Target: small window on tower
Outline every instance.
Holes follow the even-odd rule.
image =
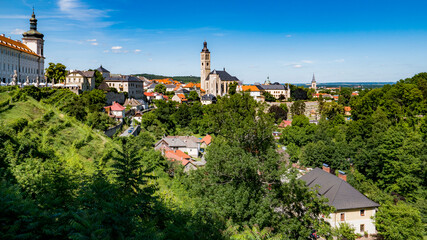
[[[207,66],[209,66],[209,63],[207,63]]]

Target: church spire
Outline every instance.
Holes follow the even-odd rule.
[[[34,12],[34,8],[33,6],[33,11],[30,20],[30,30],[24,33],[23,32],[23,37],[34,37],[43,39],[44,35],[37,31],[37,20]]]
[[[209,54],[209,51],[207,47],[207,43],[205,40],[203,44],[204,46],[202,50],[202,52],[208,52]]]
[[[312,83],[315,83],[316,82],[314,73],[313,72]]]

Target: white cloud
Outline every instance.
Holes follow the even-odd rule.
[[[137,53],[141,52],[141,50],[139,49],[135,49],[134,52]]]
[[[101,18],[106,16],[106,11],[92,8],[83,3],[79,0],[58,0],[57,4],[58,4],[60,11],[67,15],[69,18],[81,21],[93,21],[98,18]]]
[[[310,60],[303,60],[300,62],[310,64],[314,62]]]
[[[98,40],[94,39],[89,39],[85,41],[92,42],[96,42]]]
[[[212,34],[215,36],[222,37],[226,35],[223,33],[216,33]]]
[[[332,62],[334,62],[341,63],[346,61],[343,59],[337,59]]]
[[[91,45],[96,46],[99,44],[96,42],[92,42]]]
[[[16,29],[12,31],[11,30],[10,34],[15,35],[20,35],[24,33],[26,31],[21,29]]]
[[[294,63],[293,68],[301,68],[303,66],[300,64],[295,64]]]
[[[152,62],[154,60],[151,58],[149,58],[148,61]]]
[[[114,46],[110,49],[114,50],[118,50],[122,49],[122,46]]]
[[[289,38],[293,36],[289,34],[285,36],[287,37],[285,38]]]
[[[107,53],[109,52],[109,50],[105,50],[102,52]]]

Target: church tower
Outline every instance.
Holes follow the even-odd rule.
[[[314,73],[313,72],[313,77],[311,83],[311,88],[315,90],[317,90],[316,82]]]
[[[44,35],[37,31],[37,20],[34,13],[34,9],[33,8],[32,18],[31,16],[30,23],[30,30],[24,33],[23,34],[22,42],[37,54],[41,56],[44,56],[44,41],[43,39]]]
[[[206,83],[206,78],[207,78],[210,72],[210,53],[207,47],[207,43],[206,41],[202,44],[204,44],[204,46],[201,52],[201,88],[207,91],[205,92],[208,93],[209,93],[209,87],[207,81]]]

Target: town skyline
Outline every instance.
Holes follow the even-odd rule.
[[[98,1],[60,0],[56,1],[21,1],[13,2],[1,1],[4,7],[0,11],[0,26],[2,32],[13,39],[20,39],[22,32],[27,30],[33,4],[39,23],[38,28],[45,36],[45,48],[46,62],[61,62],[69,69],[81,69],[96,68],[101,64],[114,73],[130,74],[147,73],[175,76],[200,76],[199,57],[204,39],[208,42],[212,59],[212,69],[226,69],[245,83],[263,82],[269,76],[271,82],[308,83],[315,72],[317,82],[393,82],[424,71],[423,52],[426,35],[426,23],[416,11],[420,11],[426,4],[419,1],[409,1],[407,5],[396,5],[397,1],[380,2],[370,4],[366,1],[351,5],[341,5],[336,1],[328,1],[323,7],[319,4],[277,3],[266,2],[262,7],[249,2],[244,6],[234,3],[216,3],[214,7],[204,3],[186,2],[181,6],[175,2],[162,7],[154,3],[136,3],[132,1],[106,1],[103,5]],[[211,7],[212,12],[206,9],[204,14],[199,11]]]

